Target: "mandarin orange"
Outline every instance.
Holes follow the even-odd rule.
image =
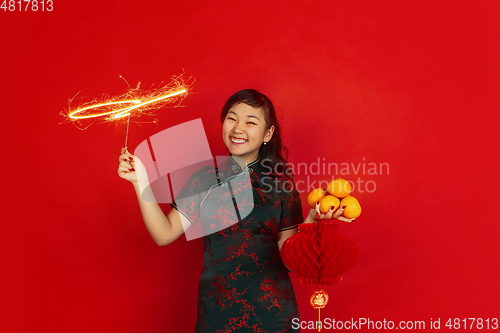
[[[327,195],[328,191],[322,188],[316,188],[310,192],[307,198],[308,205],[312,208],[315,208],[317,202]]]
[[[350,219],[359,217],[361,213],[361,209],[360,205],[358,201],[355,197],[351,196],[346,196],[340,203],[341,206],[346,205],[346,207],[342,215],[345,217]]]
[[[329,211],[331,206],[334,206],[334,212],[340,205],[340,200],[336,197],[330,195],[326,195],[325,197],[320,200],[320,209],[321,213],[325,214]]]
[[[352,189],[351,184],[346,180],[341,178],[337,178],[330,182],[328,186],[328,192],[332,195],[339,198],[343,198],[347,196],[351,193]]]

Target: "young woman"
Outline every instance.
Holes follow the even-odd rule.
[[[119,160],[118,175],[134,184],[144,222],[151,236],[158,245],[167,245],[174,241],[198,220],[202,222],[204,262],[199,284],[197,332],[294,332],[291,319],[299,317],[297,303],[287,269],[281,260],[280,249],[285,240],[297,232],[297,225],[301,223],[313,223],[315,218],[351,221],[341,216],[344,207],[340,207],[334,214],[334,207],[326,214],[320,214],[318,203],[304,221],[300,198],[293,182],[293,176],[286,162],[286,149],[282,144],[280,128],[273,104],[264,94],[252,89],[236,92],[224,105],[221,115],[223,141],[232,156],[215,168],[203,168],[192,175],[178,195],[171,211],[165,216],[157,204],[145,201],[140,193],[134,164],[140,162],[123,147]]]

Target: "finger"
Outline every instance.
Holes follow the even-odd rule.
[[[121,162],[125,161],[129,163],[132,163],[134,161],[134,157],[126,154],[122,154],[124,155],[120,155],[119,160],[119,162]]]
[[[324,219],[332,219],[333,213],[334,215],[335,207],[336,206],[331,206],[328,212],[324,215]]]
[[[334,217],[335,218],[337,218],[342,215],[346,207],[346,205],[343,205],[335,212]]]
[[[133,168],[135,167],[131,165],[130,161],[127,161],[126,160],[122,161],[119,165],[120,166],[122,166],[129,169]]]
[[[131,154],[127,152],[123,155],[126,160],[130,161],[134,161],[134,156]]]
[[[350,219],[343,217],[345,216],[340,216],[337,218],[340,222],[341,221],[349,223],[353,222],[356,219]]]
[[[125,152],[123,155],[122,153],[119,157],[119,162],[126,160],[128,160],[128,156]]]
[[[132,155],[130,154],[127,147],[122,147],[121,150],[121,155],[125,155],[130,156]]]
[[[120,165],[118,169],[121,173],[122,172],[126,173],[135,172],[135,169],[130,167],[131,166],[124,165]]]
[[[125,170],[125,169],[120,167],[119,169],[118,167],[118,171],[117,169],[119,177],[124,178],[125,178],[125,177],[129,171]]]
[[[318,200],[315,207],[316,216],[320,216],[323,214],[320,211],[320,203]]]

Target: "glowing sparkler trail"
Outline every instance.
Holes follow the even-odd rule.
[[[125,143],[127,144],[128,134],[131,115],[135,117],[146,114],[151,114],[151,112],[164,106],[167,104],[182,101],[183,95],[187,95],[190,85],[185,83],[181,76],[177,77],[170,83],[163,86],[145,91],[139,89],[140,84],[134,89],[129,89],[128,93],[112,98],[107,98],[103,101],[82,104],[77,108],[62,114],[76,124],[80,129],[84,129],[91,125],[80,127],[81,122],[87,119],[105,117],[106,120],[110,122],[120,118],[128,116],[127,123],[127,131]]]
[[[139,100],[135,100],[131,101],[121,101],[104,103],[93,105],[79,109],[76,110],[69,113],[68,116],[73,119],[83,119],[99,117],[104,116],[118,112],[123,109],[95,114],[77,116],[76,114],[80,113],[87,110],[96,109],[107,106],[112,105],[123,104],[138,103],[142,102]]]
[[[187,92],[187,90],[186,89],[182,89],[182,90],[174,92],[164,96],[159,97],[155,99],[144,102],[134,106],[125,108],[115,111],[113,112],[117,113],[114,117],[114,118],[118,118],[126,116],[130,114],[129,111],[136,109],[145,105],[146,105],[160,101],[165,99],[179,95]],[[136,101],[132,101],[130,102],[134,102]]]
[[[164,100],[187,92],[186,88],[154,99],[143,102],[139,100],[120,101],[114,102],[102,103],[89,106],[70,112],[68,116],[73,119],[83,119],[99,117],[114,114],[114,118],[120,118],[129,115],[129,111],[139,108],[146,105]],[[122,104],[133,104],[131,103],[138,104],[133,106],[105,112],[94,114],[77,116],[76,114],[89,110],[101,108],[106,106]]]

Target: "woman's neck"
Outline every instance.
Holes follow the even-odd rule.
[[[247,165],[252,163],[259,159],[258,153],[256,156],[248,157],[250,156],[241,156],[231,155],[234,161],[239,164],[242,169],[244,169]]]

